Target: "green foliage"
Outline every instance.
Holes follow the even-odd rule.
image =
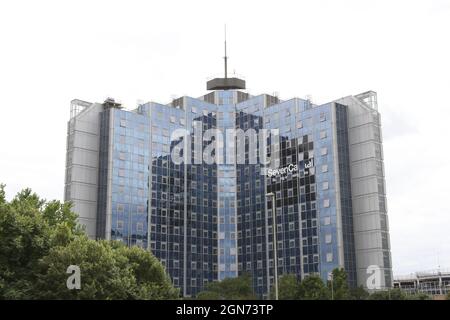
[[[0,184],[0,205],[5,203],[6,200],[5,195],[5,189],[4,191],[5,186],[4,184]]]
[[[388,290],[390,298],[390,300],[406,300],[407,296],[403,291],[397,288],[389,290]]]
[[[331,281],[328,281],[328,286],[329,290],[333,289],[333,299],[336,300],[348,300],[351,298],[347,280],[347,275],[344,269],[337,268],[332,271],[332,279],[333,283],[331,285]]]
[[[433,298],[429,295],[424,293],[417,293],[413,295],[407,295],[406,299],[409,300],[430,300]]]
[[[298,299],[303,300],[328,300],[330,297],[330,293],[328,289],[320,277],[316,275],[310,275],[302,280],[299,287],[298,294]]]
[[[447,300],[450,300],[450,293],[449,291],[446,297]]]
[[[31,189],[27,188],[19,192],[14,198],[11,202],[10,205],[20,211],[22,209],[23,209],[31,207],[37,210],[41,210],[45,203],[45,199],[40,199],[39,196],[35,193],[33,193]]]
[[[406,300],[407,296],[404,292],[397,288],[389,290],[375,292],[370,295],[369,300]]]
[[[366,300],[368,299],[370,295],[369,292],[364,289],[363,286],[358,286],[360,287],[352,288],[350,289],[349,293],[350,299],[355,300]]]
[[[41,211],[44,218],[50,226],[54,227],[60,224],[66,224],[72,230],[77,230],[77,215],[71,210],[71,206],[72,206],[70,202],[64,203],[60,203],[62,202],[54,200],[45,204],[45,208]]]
[[[227,278],[221,281],[212,282],[208,284],[205,291],[201,292],[197,295],[197,299],[202,300],[244,300],[257,299],[253,292],[252,285],[252,280],[249,274],[245,274],[235,278]]]
[[[278,281],[279,291],[279,299],[282,300],[295,300],[298,298],[299,284],[296,275],[292,274],[286,274],[281,276],[280,276]],[[271,292],[271,297],[275,299],[274,291],[273,289]]]
[[[369,300],[390,300],[388,291],[376,291],[378,292],[374,292],[369,296]]]
[[[170,279],[165,272],[164,268],[158,259],[149,252],[137,247],[133,247],[129,248],[121,244],[117,252],[128,259],[127,264],[131,269],[136,280],[136,283],[138,287],[138,292],[137,297],[144,299],[177,299],[180,294],[179,289],[175,289],[172,285]]]
[[[41,214],[43,203],[36,194],[32,194],[29,189],[25,189],[16,196],[10,203],[4,202],[0,207],[0,279],[2,279],[2,286],[0,289],[0,297],[8,299],[16,299],[27,298],[34,279],[32,271],[37,269],[38,260],[48,253],[51,246],[52,230]]]
[[[197,296],[197,300],[224,300],[226,299],[219,291],[216,287],[212,285],[208,285],[205,291],[200,292]]]
[[[98,241],[90,240],[84,236],[80,236],[65,246],[58,246],[51,249],[49,254],[41,260],[33,297],[39,299],[176,299],[179,291],[173,288],[159,261],[148,252],[136,247],[132,248],[114,245],[107,241]],[[81,290],[68,290],[66,286],[67,275],[66,270],[69,265],[78,265],[81,270]]]
[[[77,223],[77,215],[71,211],[71,204],[54,201],[47,202],[41,199],[29,189],[25,189],[17,194],[11,202],[5,200],[4,184],[0,186],[0,299],[174,299],[179,297],[178,290],[174,289],[161,264],[151,253],[137,247],[129,248],[117,243],[89,240]],[[81,267],[81,290],[68,290],[65,283],[70,275],[65,272],[70,264]]]

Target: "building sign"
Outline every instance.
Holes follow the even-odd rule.
[[[310,160],[304,162],[304,175],[306,176],[310,174],[310,170],[313,170],[314,164],[314,159],[313,158],[309,159]]]
[[[272,169],[267,169],[267,176],[270,177],[274,177],[281,176],[282,179],[284,179],[285,175],[289,173],[294,173],[298,172],[298,165],[294,164],[291,164],[287,166],[282,168]],[[304,171],[305,175],[309,175],[309,170],[314,167],[314,159],[312,158],[304,162]]]
[[[298,166],[293,164],[289,164],[291,165],[282,168],[274,169],[268,169],[267,172],[268,177],[273,177],[281,175],[286,175],[284,174],[296,172],[298,171]]]
[[[312,158],[310,159],[308,159],[310,160],[304,163],[304,168],[305,170],[308,169],[312,168],[314,165],[314,159]]]

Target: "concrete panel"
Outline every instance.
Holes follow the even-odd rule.
[[[96,185],[97,183],[97,179],[98,171],[96,168],[77,166],[75,166],[71,168],[71,181],[73,182],[77,182],[85,184],[92,184]]]
[[[68,132],[70,135],[67,140],[67,156],[66,195],[66,199],[74,203],[73,211],[78,214],[80,223],[87,226],[85,227],[89,237],[95,238],[96,234],[97,202],[97,192],[98,188],[97,181],[98,178],[99,146],[100,119],[99,114],[103,109],[102,104],[92,104],[69,121]]]
[[[351,162],[356,162],[356,161],[369,159],[375,157],[375,147],[373,143],[371,142],[365,142],[367,143],[362,143],[351,145],[349,149],[350,156]]]
[[[356,230],[363,231],[370,231],[374,230],[379,229],[381,228],[380,221],[380,215],[376,212],[377,213],[362,214],[354,216],[354,227]]]
[[[353,131],[352,132],[352,133],[349,137],[349,144],[352,145],[354,144],[364,142],[373,139],[373,125],[371,124],[364,124],[366,125],[359,126],[349,130]]]
[[[384,195],[384,188],[378,188],[379,181],[384,185],[383,168],[382,161],[383,157],[381,145],[377,142],[381,139],[381,133],[379,129],[379,115],[377,111],[359,100],[355,97],[349,96],[336,101],[348,106],[349,120],[350,164],[352,191],[352,197],[354,224],[358,285],[366,286],[366,280],[368,276],[366,272],[368,267],[373,265],[384,266],[383,257],[383,244],[389,248],[389,236],[386,216],[380,211],[379,198]],[[390,281],[392,273],[390,265],[386,273],[382,270],[382,285]]]
[[[382,249],[382,246],[381,233],[377,230],[373,230],[375,231],[356,232],[355,235],[355,244],[356,250]]]
[[[95,168],[98,168],[98,157],[99,157],[98,153],[99,152],[82,149],[73,149],[72,158],[72,164],[75,165],[80,165],[87,166]]]
[[[76,183],[78,182],[73,182],[71,185],[71,196],[72,200],[98,201],[97,200],[97,186],[95,185]]]
[[[87,150],[98,151],[99,149],[99,139],[98,135],[97,135],[90,133],[75,131],[74,136],[74,147],[76,148],[89,149]]]
[[[378,191],[377,180],[376,176],[368,176],[370,177],[356,179],[352,179],[352,193],[354,197],[357,197],[362,195],[366,195],[379,192]]]
[[[374,159],[367,159],[354,163],[351,167],[351,178],[356,179],[372,175],[374,175],[377,173],[376,168],[376,160]]]

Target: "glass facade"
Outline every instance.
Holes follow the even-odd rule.
[[[111,197],[110,204],[111,220],[110,239],[119,240],[129,245],[135,245],[146,248],[148,241],[148,225],[149,165],[150,154],[148,148],[149,136],[148,118],[139,114],[117,109],[108,109],[103,113],[110,113],[104,118],[111,118],[107,124],[113,125],[113,130],[103,129],[110,133],[110,144],[105,143],[105,147],[112,151],[108,161],[101,159],[102,163],[110,166],[110,191]]]
[[[219,270],[218,279],[223,280],[224,278],[237,276],[237,242],[236,209],[236,166],[231,159],[227,159],[228,154],[224,151],[223,158],[223,163],[218,164],[218,213],[219,221],[218,228]],[[217,114],[217,121],[218,127],[222,132],[235,127],[235,107],[233,103],[233,91],[218,91],[219,112]],[[233,140],[228,140],[227,135],[223,135],[223,140],[224,150],[228,150],[233,147]]]
[[[238,170],[238,189],[240,197],[238,201],[239,267],[242,272],[248,272],[253,275],[254,286],[257,293],[264,297],[273,285],[275,260],[274,250],[276,246],[278,275],[290,273],[302,278],[310,274],[321,274],[325,280],[329,272],[339,266],[338,254],[334,164],[331,117],[332,104],[312,107],[309,101],[295,99],[270,105],[272,99],[264,96],[237,106],[248,113],[240,112],[238,126],[242,128],[267,129],[280,129],[280,139],[274,148],[280,152],[280,157],[274,164],[276,168],[287,168],[296,164],[296,171],[273,177],[265,177],[262,165],[239,165]],[[275,210],[275,225],[272,211]],[[276,233],[276,243],[274,243],[274,233]]]
[[[247,273],[251,275],[255,293],[261,297],[268,297],[272,289],[276,265],[278,275],[294,274],[300,279],[312,274],[319,274],[325,281],[333,268],[342,267],[348,272],[350,286],[355,286],[357,282],[354,224],[350,162],[349,125],[348,106],[334,102],[322,105],[313,105],[310,101],[296,98],[284,101],[269,95],[251,96],[245,92],[234,90],[216,90],[200,98],[182,97],[166,105],[150,102],[139,106],[136,110],[128,111],[118,107],[104,107],[99,114],[99,147],[96,237],[121,241],[130,246],[136,245],[148,249],[163,263],[175,286],[180,287],[184,296],[194,296],[203,289],[207,283]],[[278,130],[278,135],[269,135],[266,140],[251,140],[252,132],[258,137],[263,129]],[[263,163],[262,153],[271,159],[270,166]],[[205,162],[205,153],[217,160],[210,163]],[[236,136],[226,134],[227,129],[237,130]],[[182,163],[175,162],[176,155],[183,159]]]
[[[340,194],[340,201],[342,220],[342,226],[344,253],[344,265],[347,272],[349,283],[352,287],[356,287],[356,266],[355,245],[353,227],[353,218],[351,186],[350,164],[349,151],[348,124],[348,120],[347,107],[341,104],[336,103],[336,126],[337,146],[339,150],[338,155],[339,176]]]

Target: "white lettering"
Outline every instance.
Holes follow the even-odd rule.
[[[80,267],[75,265],[71,265],[67,268],[66,273],[71,274],[68,278],[66,282],[66,285],[69,290],[77,289],[77,290],[81,289],[81,282],[80,275],[81,275],[80,271]]]

